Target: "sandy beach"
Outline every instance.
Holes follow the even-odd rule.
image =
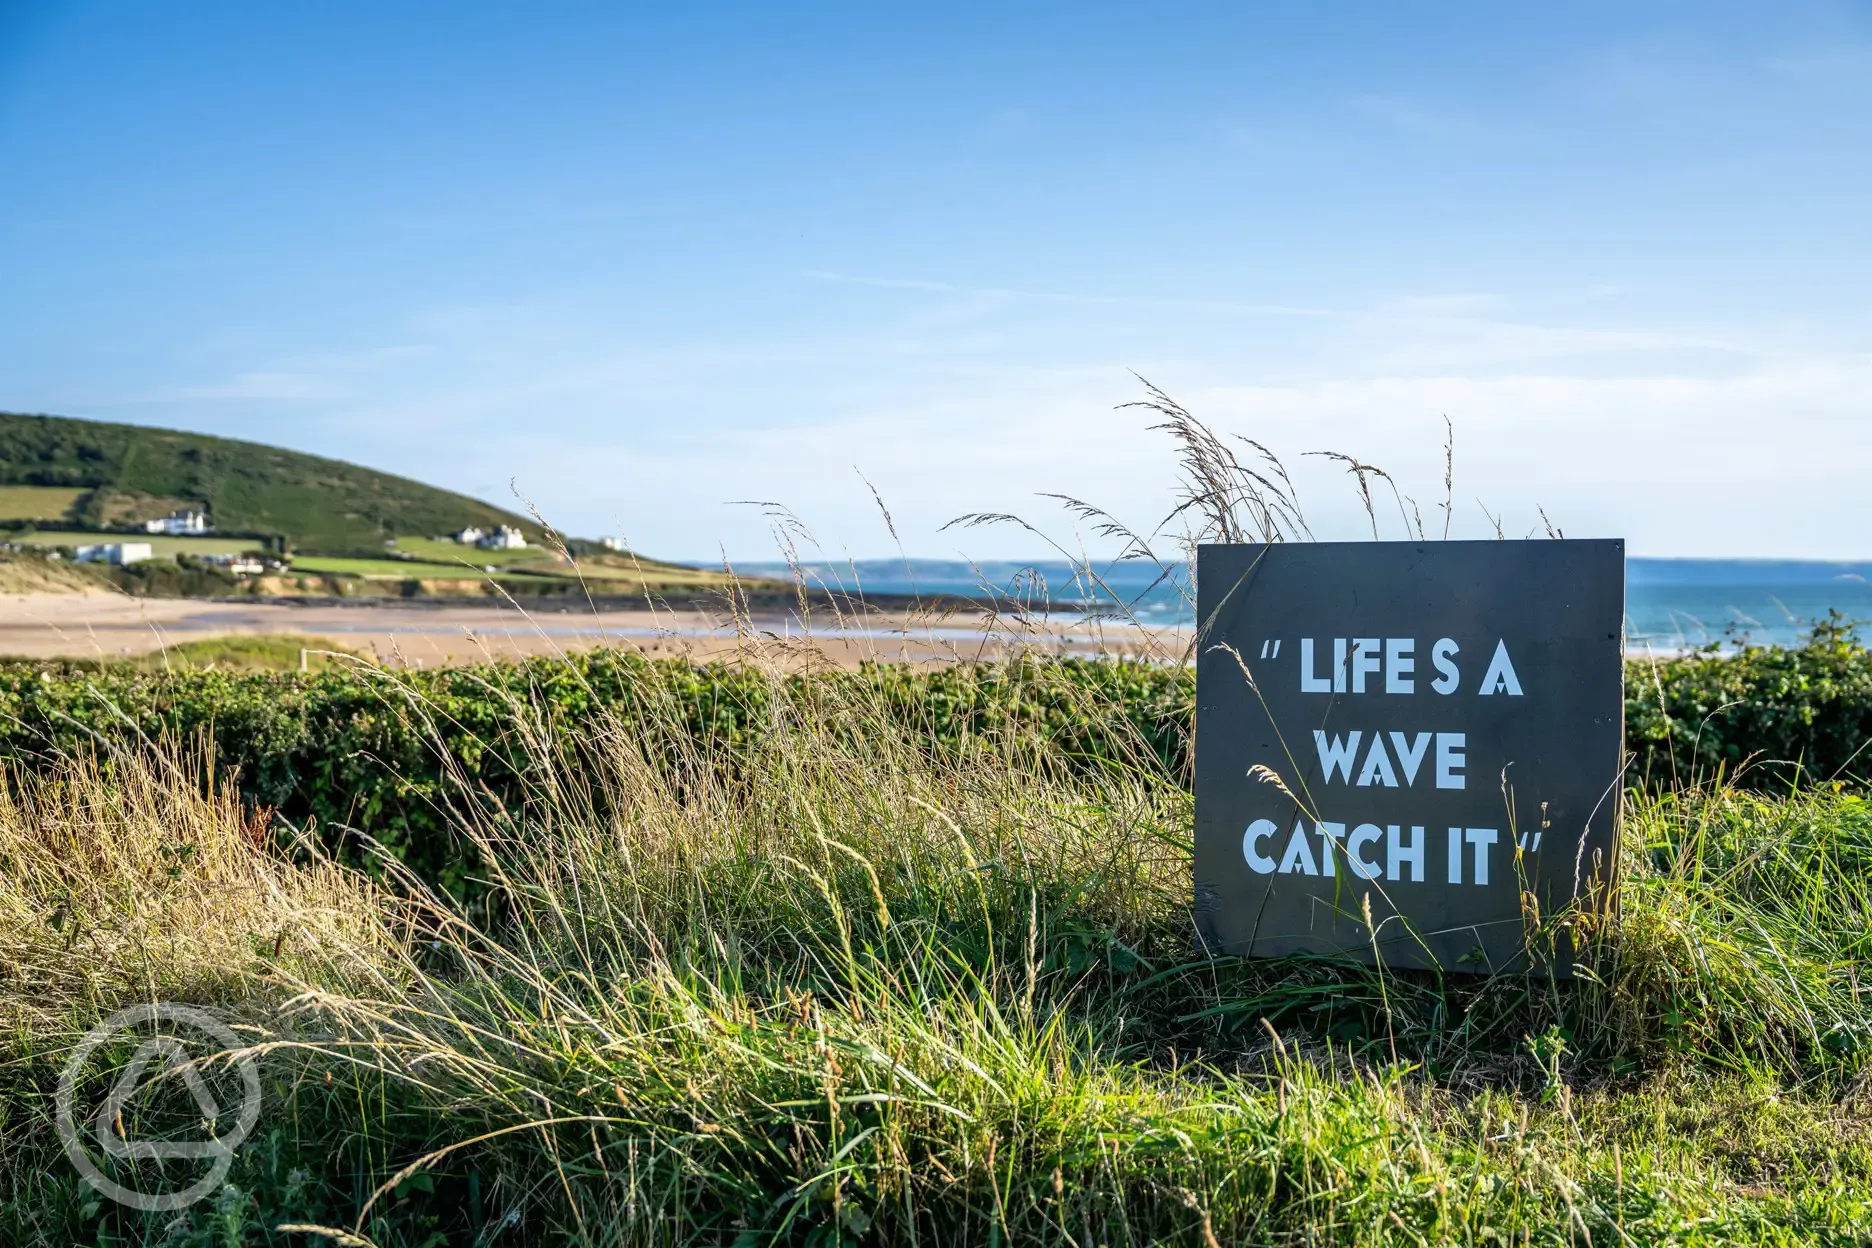
[[[238,634],[300,634],[322,638],[391,666],[435,666],[553,654],[600,645],[624,646],[657,656],[718,657],[746,646],[751,638],[780,653],[790,649],[845,667],[867,660],[939,662],[1001,654],[1014,644],[1038,645],[1062,653],[1142,653],[1164,645],[1181,650],[1172,629],[1157,634],[1130,627],[1055,621],[1024,628],[972,614],[925,618],[894,614],[871,616],[861,625],[825,614],[805,622],[794,612],[766,612],[741,622],[697,610],[594,610],[554,607],[528,612],[498,606],[233,602],[131,597],[112,594],[41,594],[0,595],[0,657],[113,659],[148,653],[184,642]]]

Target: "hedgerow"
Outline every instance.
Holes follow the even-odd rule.
[[[0,667],[0,758],[29,760],[149,739],[184,743],[205,737],[247,801],[299,827],[310,821],[335,845],[357,827],[421,876],[459,893],[472,892],[478,864],[464,861],[449,829],[449,803],[475,799],[520,814],[529,800],[524,759],[540,741],[575,747],[592,719],[684,725],[698,765],[732,769],[738,753],[769,724],[777,678],[792,686],[786,705],[849,705],[856,694],[924,732],[931,750],[999,748],[1074,760],[1081,766],[1136,767],[1172,776],[1184,765],[1194,695],[1190,679],[1178,671],[1132,663],[1032,662],[919,670],[887,665],[779,678],[744,667],[652,660],[617,650],[595,650],[563,658],[395,673],[352,666],[308,674],[189,669],[153,672],[21,664]]]
[[[1812,782],[1856,782],[1872,774],[1872,655],[1857,637],[1853,623],[1836,614],[1815,624],[1801,646],[1748,648],[1728,654],[1713,646],[1688,656],[1657,662],[1634,660],[1628,664],[1626,679],[1626,744],[1632,754],[1631,779],[1649,788],[1679,788],[1726,778],[1749,788],[1770,789]]]
[[[923,668],[887,665],[777,677],[746,666],[649,659],[619,650],[594,650],[566,657],[445,669],[386,671],[353,665],[304,674],[190,669],[149,672],[111,666],[8,664],[0,667],[0,758],[24,761],[149,739],[184,743],[205,737],[249,804],[270,809],[295,828],[313,826],[333,845],[357,827],[419,875],[460,895],[472,894],[484,866],[466,855],[451,833],[450,803],[477,801],[520,817],[532,799],[525,760],[541,743],[576,746],[593,720],[661,725],[657,749],[688,754],[695,766],[732,770],[739,752],[771,727],[776,704],[837,714],[862,699],[913,727],[930,750],[998,749],[1068,766],[1136,771],[1174,785],[1188,782],[1194,701],[1193,674],[1183,666],[1122,661],[1046,660]],[[1755,787],[1782,786],[1806,779],[1851,781],[1869,760],[1861,751],[1872,737],[1872,656],[1838,618],[1819,624],[1803,645],[1629,664],[1625,725],[1633,784],[1669,789],[1724,778]],[[687,743],[668,737],[671,723],[682,724]]]

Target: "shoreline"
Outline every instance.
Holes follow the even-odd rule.
[[[605,645],[624,646],[656,657],[719,658],[743,651],[752,643],[805,662],[812,654],[841,667],[866,661],[955,662],[1038,647],[1061,655],[1180,655],[1186,642],[1180,629],[1052,619],[1018,627],[983,610],[887,610],[868,599],[859,611],[825,604],[807,611],[756,607],[741,616],[691,607],[613,609],[492,602],[436,605],[407,602],[270,602],[131,597],[114,593],[0,595],[0,658],[114,660],[159,652],[169,646],[223,636],[289,634],[323,638],[391,666],[427,666],[531,657]]]
[[[1036,648],[1063,655],[1179,658],[1188,650],[1188,628],[1178,624],[1153,626],[1079,617],[1066,607],[1048,618],[993,614],[986,604],[949,597],[918,600],[897,596],[809,600],[803,617],[796,598],[752,600],[738,618],[722,602],[649,605],[641,600],[599,600],[595,603],[354,599],[287,600],[158,598],[90,592],[0,594],[0,658],[113,660],[160,652],[167,646],[225,636],[295,634],[324,638],[391,666],[424,666],[531,657],[603,645],[623,646],[661,657],[722,658],[746,648],[751,641],[780,650],[812,651],[840,667],[867,661],[958,662]],[[1667,661],[1692,653],[1695,647],[1632,638],[1625,645],[1626,661]]]

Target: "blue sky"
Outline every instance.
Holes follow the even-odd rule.
[[[1443,415],[1456,427],[1456,534],[1533,531],[1541,506],[1571,535],[1624,535],[1641,554],[1872,557],[1872,6],[1857,4],[472,5],[0,3],[0,407],[165,425],[278,442],[511,502],[509,482],[572,532],[619,533],[656,555],[768,557],[767,520],[735,499],[791,505],[830,555],[894,549],[866,483],[876,486],[911,554],[1039,555],[1036,539],[1015,531],[940,532],[964,511],[1021,511],[1066,541],[1073,525],[1035,492],[1069,491],[1147,527],[1167,511],[1175,480],[1170,447],[1131,409],[1142,373],[1222,430],[1254,436],[1293,459],[1316,531],[1351,538],[1367,528],[1349,483],[1307,450],[1342,449],[1387,468],[1429,508],[1442,499]]]

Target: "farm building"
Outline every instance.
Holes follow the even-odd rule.
[[[125,542],[119,543],[81,545],[76,548],[76,561],[87,563],[106,563],[120,566],[147,560],[153,557],[151,544],[144,542]]]

